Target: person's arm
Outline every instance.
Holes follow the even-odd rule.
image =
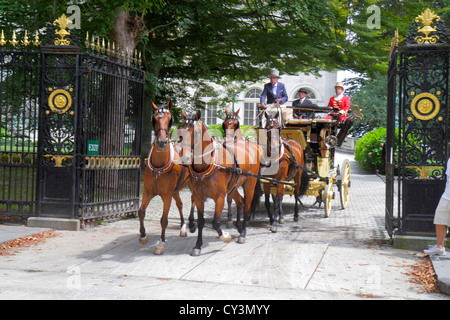
[[[260,97],[260,106],[261,108],[265,108],[265,104],[267,93],[267,89],[268,91],[267,87],[269,86],[265,85],[264,84],[264,88],[262,93]]]
[[[280,104],[283,104],[287,102],[288,101],[288,97],[287,92],[285,88],[284,84],[282,84],[279,83],[280,86],[281,84],[280,89],[281,99],[282,100]]]

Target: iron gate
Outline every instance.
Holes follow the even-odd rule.
[[[30,41],[26,32],[20,42],[14,32],[10,41],[6,40],[3,30],[0,39],[0,122],[2,127],[0,143],[0,210],[7,215],[73,218],[86,220],[137,212],[139,204],[140,166],[140,143],[142,127],[142,110],[144,91],[144,72],[139,68],[140,60],[135,53],[116,50],[97,37],[87,38],[83,50],[79,39],[67,30],[67,17],[63,15],[53,23],[59,27],[49,31],[43,45],[37,32]]]
[[[386,227],[391,237],[395,228],[402,234],[434,234],[434,213],[445,186],[446,179],[445,170],[448,157],[447,144],[450,139],[448,107],[449,71],[449,42],[443,21],[428,8],[412,22],[409,33],[402,44],[398,47],[396,42],[399,36],[394,37],[391,52],[388,76],[388,131],[386,141]],[[397,184],[395,188],[395,175],[398,175]],[[396,191],[397,197],[393,196]]]

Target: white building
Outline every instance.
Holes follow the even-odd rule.
[[[301,74],[295,75],[282,75],[279,81],[285,85],[288,96],[288,101],[284,106],[292,106],[292,102],[299,98],[298,91],[301,87],[307,89],[308,93],[307,97],[315,104],[319,106],[327,106],[329,100],[335,93],[334,86],[337,81],[337,72],[328,72],[322,71],[319,76]],[[265,81],[260,82],[249,85],[246,89],[238,93],[236,97],[237,102],[234,103],[234,110],[239,110],[239,114],[241,121],[241,125],[246,125],[251,124],[258,113],[259,100],[263,90],[264,84],[269,82],[269,75]],[[209,103],[212,98],[204,94],[201,99],[207,104],[206,109],[206,114],[202,117],[207,125],[216,124],[220,124],[222,120],[216,117],[217,111],[217,106],[213,104]],[[219,87],[214,86],[218,91],[220,91]]]

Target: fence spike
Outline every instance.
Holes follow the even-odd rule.
[[[16,38],[16,34],[14,29],[13,31],[12,40],[10,40],[10,43],[14,46],[16,46],[19,42]]]
[[[0,45],[3,46],[7,43],[6,39],[5,41],[4,30],[2,29],[0,37]]]
[[[41,44],[41,41],[39,41],[39,37],[38,30],[36,30],[35,35],[34,42],[33,40],[33,45],[38,46]]]
[[[21,41],[23,45],[24,44],[26,46],[27,46],[32,42],[30,41],[29,41],[27,33],[27,30],[25,30],[24,40]]]

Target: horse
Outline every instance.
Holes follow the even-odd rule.
[[[298,204],[300,201],[299,197],[307,192],[309,181],[307,173],[304,169],[304,151],[301,145],[296,140],[285,140],[281,139],[281,126],[276,119],[278,118],[278,113],[273,116],[265,113],[267,120],[265,127],[267,131],[267,141],[265,153],[269,158],[261,162],[263,166],[272,167],[271,174],[262,174],[266,177],[269,177],[279,181],[289,181],[293,180],[295,184],[294,191],[295,200],[294,221],[298,221],[298,213],[299,209]],[[284,223],[282,204],[284,192],[284,188],[283,184],[276,184],[276,195],[274,198],[274,215],[271,214],[270,205],[270,183],[264,181],[263,185],[265,197],[265,205],[270,219],[271,229],[272,232],[277,232],[277,217],[278,215],[280,224]],[[273,139],[272,138],[272,133],[278,133]],[[274,156],[270,153],[277,152]]]
[[[203,242],[202,233],[205,222],[204,215],[204,203],[208,197],[215,201],[214,217],[212,225],[222,241],[227,242],[231,241],[231,235],[220,228],[220,218],[225,202],[225,197],[229,194],[238,206],[238,212],[237,227],[240,233],[237,243],[245,243],[246,228],[257,179],[251,176],[245,175],[245,173],[257,175],[260,167],[260,149],[252,148],[245,141],[234,140],[220,144],[214,140],[201,120],[201,114],[200,110],[196,114],[188,115],[182,110],[184,122],[181,128],[181,147],[183,151],[181,159],[184,164],[188,164],[190,175],[190,182],[193,200],[197,208],[198,216],[197,222],[198,234],[196,243],[191,253],[192,257],[200,255]],[[239,215],[241,203],[243,203],[244,220],[241,225]],[[242,186],[244,193],[243,200],[237,189]]]
[[[256,143],[245,140],[240,129],[240,125],[239,118],[238,114],[240,109],[234,112],[229,112],[227,107],[225,107],[225,112],[226,116],[222,124],[222,128],[224,132],[226,141],[238,140],[242,140],[250,144],[252,148],[259,148],[259,152],[262,156],[263,152],[261,147]],[[229,195],[227,198],[228,207],[227,218],[227,226],[232,226],[232,220],[231,203],[232,199]],[[257,210],[258,202],[254,197],[251,209],[252,215]],[[255,191],[260,193],[260,187],[258,184]],[[255,193],[255,197],[259,196]]]
[[[183,205],[178,191],[189,185],[189,172],[184,166],[180,165],[180,157],[173,144],[169,140],[169,136],[173,120],[173,116],[170,112],[173,106],[170,100],[166,107],[159,107],[153,103],[154,114],[152,118],[153,127],[156,137],[153,145],[148,155],[144,175],[144,189],[141,204],[138,213],[140,224],[140,234],[139,239],[142,244],[147,243],[148,239],[144,225],[144,220],[147,206],[154,196],[158,195],[162,198],[163,204],[163,213],[160,220],[161,228],[161,238],[155,249],[154,254],[159,255],[164,253],[165,235],[165,231],[168,225],[168,215],[172,198],[175,200],[180,215],[181,223],[180,236],[187,236],[182,210]]]

